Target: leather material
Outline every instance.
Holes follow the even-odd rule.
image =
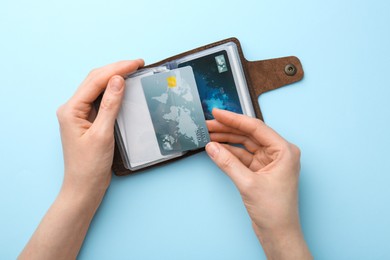
[[[259,119],[263,120],[261,112],[258,101],[258,97],[262,94],[268,91],[273,90],[298,81],[302,79],[304,74],[302,66],[300,60],[294,56],[285,57],[258,61],[246,61],[243,63],[246,68],[248,87],[251,93],[252,101],[255,109],[256,115]],[[285,71],[285,67],[290,64],[294,65],[296,69],[295,75],[291,76],[287,75]]]

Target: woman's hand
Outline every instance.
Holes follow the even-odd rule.
[[[136,70],[144,64],[142,60],[118,62],[92,71],[87,77],[70,100],[58,109],[57,113],[60,126],[64,157],[65,169],[63,184],[60,192],[55,201],[50,208],[19,257],[21,259],[75,259],[80,249],[92,219],[100,204],[111,179],[111,168],[113,160],[114,146],[114,122],[119,111],[124,91],[124,81],[123,76]],[[97,115],[92,104],[103,91],[105,91]]]
[[[114,128],[115,120],[119,111],[124,91],[124,81],[123,76],[136,70],[144,64],[142,60],[136,60],[134,61],[125,61],[119,62],[91,71],[72,98],[58,109],[57,114],[60,125],[65,167],[65,172],[63,186],[65,189],[69,188],[89,192],[104,192],[107,188],[111,179],[111,168],[113,159],[114,147]],[[99,110],[97,116],[92,104],[105,89]]]
[[[213,109],[214,120],[207,122],[212,142],[206,146],[206,151],[214,162],[230,177],[237,187],[242,197],[243,201],[252,220],[254,230],[260,241],[268,258],[273,259],[310,259],[311,255],[304,240],[300,225],[298,206],[298,182],[300,167],[300,150],[294,145],[285,140],[260,120],[222,110]],[[237,144],[241,146],[234,146],[225,143]]]

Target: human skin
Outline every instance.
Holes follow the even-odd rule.
[[[70,100],[58,109],[57,114],[60,127],[65,166],[63,184],[57,197],[20,255],[18,259],[75,259],[80,249],[92,219],[110,183],[112,173],[111,168],[114,150],[114,122],[119,111],[124,91],[124,81],[123,76],[136,70],[144,65],[143,59],[133,61],[122,61],[91,71],[87,77]],[[105,89],[97,116],[92,104]]]
[[[98,208],[111,181],[114,146],[114,123],[119,111],[124,92],[124,83],[123,76],[136,70],[145,64],[142,60],[118,62],[92,71],[87,77],[70,100],[60,107],[57,112],[60,127],[65,166],[63,184],[57,197],[20,255],[18,259],[75,259],[81,247],[93,216]],[[213,110],[216,120],[207,122],[213,143],[207,145],[206,150],[214,162],[231,178],[238,188],[252,220],[254,229],[269,259],[307,259],[311,258],[300,228],[297,201],[299,166],[299,149],[286,141],[259,120],[221,110]],[[93,108],[93,103],[103,91],[105,91],[97,115]],[[246,149],[218,143],[238,143],[244,145]]]
[[[266,254],[268,259],[313,259],[304,239],[301,229],[298,206],[298,183],[300,168],[300,151],[298,147],[288,142],[260,120],[218,109],[213,109],[214,120],[206,122],[210,133],[211,142],[206,146],[206,150],[212,160],[230,177],[237,187],[252,221],[253,228]],[[241,145],[241,147],[229,145],[228,143]]]

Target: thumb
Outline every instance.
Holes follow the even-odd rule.
[[[228,150],[220,144],[216,142],[211,142],[206,145],[206,151],[211,159],[212,159],[217,166],[229,176],[240,190],[241,185],[246,181],[249,176],[249,172],[247,167],[234,155]]]
[[[113,76],[109,81],[106,89],[103,95],[102,99],[97,116],[92,126],[95,127],[100,131],[112,131],[114,128],[115,121],[120,109],[120,108],[124,94],[124,79],[120,76]]]

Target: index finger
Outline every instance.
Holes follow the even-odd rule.
[[[89,104],[96,100],[97,98],[103,91],[107,86],[109,80],[112,76],[117,75],[125,76],[125,75],[135,71],[140,67],[144,66],[144,61],[141,59],[137,60],[127,61],[121,61],[107,65],[103,67],[96,69],[92,70],[87,77],[82,83],[75,93],[72,99],[78,102],[87,103]]]
[[[212,113],[215,119],[219,122],[233,129],[239,130],[246,135],[251,137],[257,141],[261,145],[266,146],[270,146],[282,142],[286,142],[283,138],[272,129],[266,125],[263,121],[244,115],[237,114],[229,111],[217,109],[213,109]]]

